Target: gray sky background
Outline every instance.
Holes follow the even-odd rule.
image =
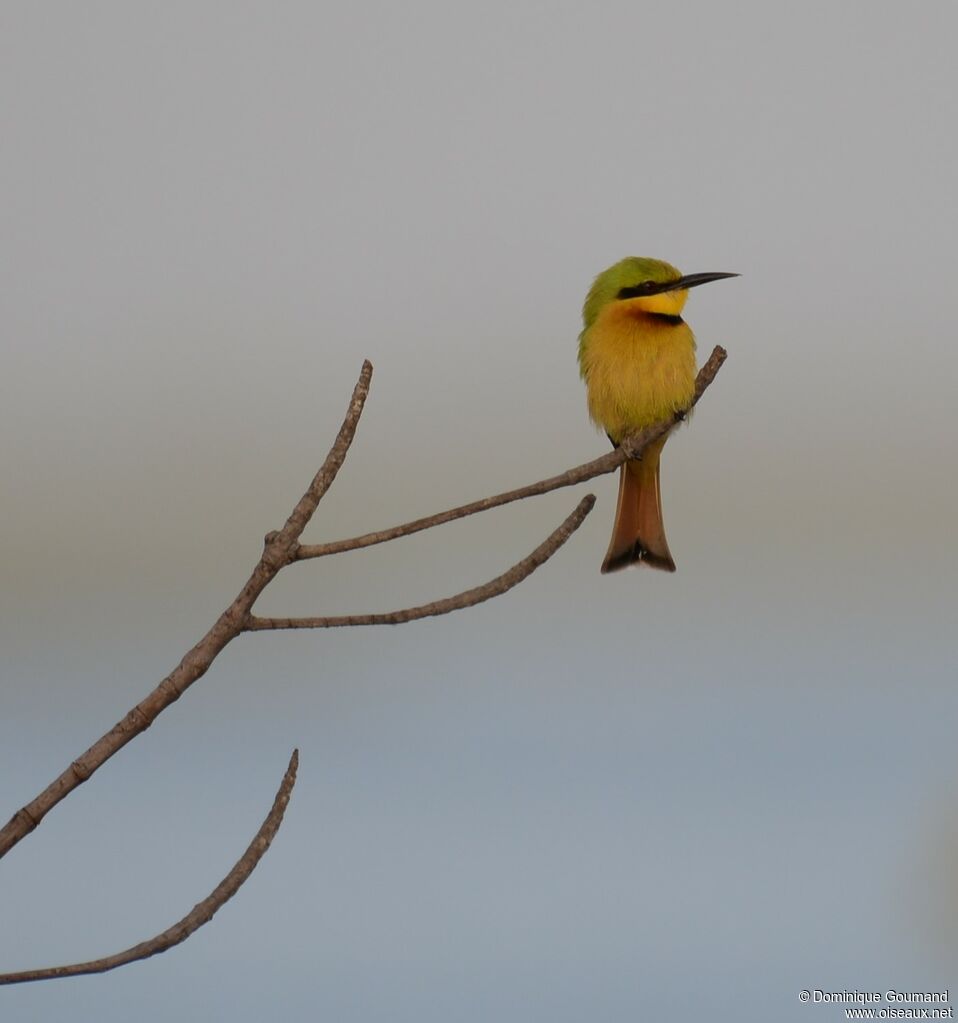
[[[722,342],[730,359],[688,428],[669,441],[664,463],[666,521],[679,572],[598,575],[614,508],[614,480],[596,480],[597,509],[563,552],[515,592],[477,609],[396,629],[247,637],[231,645],[208,675],[3,861],[1,968],[25,968],[106,955],[163,929],[217,884],[260,823],[294,744],[303,760],[285,828],[245,889],[186,946],[114,974],[1,992],[3,1020],[320,1019],[350,1020],[839,1020],[840,1008],[799,1004],[800,989],[958,989],[958,774],[954,643],[958,512],[954,311],[956,11],[952,3],[492,3],[477,4],[3,3],[0,7],[0,346],[0,470],[4,479],[0,539],[0,790],[5,816],[23,804],[156,684],[231,598],[322,460],[365,356],[376,365],[372,395],[349,461],[307,534],[313,540],[352,535],[549,475],[607,450],[589,423],[574,359],[582,298],[594,274],[626,253],[667,258],[686,271],[737,270],[743,278],[693,292],[687,312],[704,356]],[[259,610],[292,614],[385,610],[446,595],[494,576],[535,547],[587,490],[580,487],[390,545],[290,570],[266,595]]]

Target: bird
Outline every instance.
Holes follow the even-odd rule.
[[[676,267],[662,260],[632,256],[620,260],[596,276],[584,302],[578,352],[580,373],[586,384],[589,415],[616,447],[630,434],[686,411],[693,401],[696,375],[695,338],[682,316],[689,288],[740,275],[722,272],[683,275]],[[662,517],[659,464],[667,433],[646,447],[640,458],[626,461],[621,466],[616,514],[611,541],[601,567],[601,573],[614,572],[635,563],[670,572],[677,569],[666,539]]]

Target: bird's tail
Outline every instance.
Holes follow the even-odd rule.
[[[673,573],[676,567],[669,550],[663,526],[659,477],[660,454],[667,438],[663,437],[646,448],[641,459],[625,462],[621,468],[616,516],[611,541],[601,568],[602,573],[614,572],[636,562]]]

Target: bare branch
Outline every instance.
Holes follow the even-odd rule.
[[[342,426],[323,464],[315,476],[306,492],[295,507],[280,533],[293,543],[297,540],[312,517],[320,501],[330,487],[343,463],[351,444],[368,395],[373,368],[369,360],[365,360]]]
[[[526,498],[581,483],[600,475],[614,471],[628,457],[637,457],[646,446],[679,423],[687,415],[687,410],[672,420],[663,421],[624,440],[621,447],[593,460],[555,476],[521,487],[383,530],[369,533],[353,538],[312,545],[300,544],[294,554],[294,560],[306,560],[376,545]],[[690,409],[696,404],[717,374],[728,354],[718,345],[697,375],[695,393]]]
[[[255,600],[281,569],[292,560],[298,539],[343,463],[355,433],[370,386],[372,366],[367,359],[363,365],[341,428],[323,464],[281,530],[268,534],[262,556],[242,590],[207,633],[183,658],[177,667],[144,699],[79,757],[33,800],[15,814],[0,832],[0,858],[37,827],[48,812],[136,736],[149,727],[160,713],[179,698],[187,688],[204,675],[223,648],[242,632]]]
[[[575,509],[557,529],[528,556],[501,575],[486,583],[453,596],[423,605],[386,613],[322,617],[270,618],[251,616],[246,626],[249,631],[292,629],[308,629],[387,624],[401,624],[426,617],[442,615],[483,602],[506,592],[518,584],[544,563],[566,542],[582,523],[595,504],[595,496],[590,494],[585,496]]]
[[[527,497],[577,484],[615,469],[628,457],[637,457],[646,445],[674,427],[684,416],[680,415],[623,440],[622,446],[597,459],[536,483],[380,532],[322,545],[300,545],[298,540],[345,459],[357,427],[369,389],[373,366],[365,361],[340,431],[321,468],[281,529],[266,535],[263,554],[241,591],[202,639],[183,658],[177,667],[111,729],[67,767],[44,791],[18,811],[0,831],[0,858],[37,827],[49,811],[141,732],[207,671],[222,649],[242,632],[271,628],[319,627],[387,621],[398,622],[440,613],[443,601],[382,616],[347,616],[336,619],[290,619],[280,626],[277,620],[250,617],[255,601],[280,570],[292,562],[377,544]],[[698,374],[693,406],[711,383],[727,354],[718,346]],[[467,598],[476,602],[474,590],[451,600]]]
[[[148,958],[181,943],[202,926],[210,921],[215,914],[239,889],[249,877],[272,842],[281,824],[296,778],[298,763],[298,750],[294,750],[269,812],[247,849],[223,880],[210,895],[199,903],[183,918],[155,937],[113,955],[92,961],[63,966],[0,974],[0,984],[12,984],[105,972],[130,963]]]

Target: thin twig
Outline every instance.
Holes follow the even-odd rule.
[[[263,553],[244,587],[207,633],[183,658],[177,667],[120,721],[79,757],[33,800],[16,813],[0,832],[0,858],[37,827],[53,807],[87,779],[125,745],[151,725],[158,715],[183,694],[187,688],[204,675],[223,648],[242,632],[255,600],[283,567],[291,561],[300,535],[342,465],[354,436],[370,386],[372,366],[367,359],[363,365],[341,428],[327,456],[304,495],[297,503],[282,529],[267,535]]]
[[[307,560],[367,547],[386,542],[516,501],[580,483],[615,470],[628,457],[637,457],[647,445],[676,426],[699,400],[718,372],[727,355],[724,349],[717,346],[697,375],[694,398],[689,408],[671,420],[667,420],[639,432],[622,441],[622,446],[598,458],[551,477],[528,485],[382,530],[347,539],[318,544],[300,544],[294,552],[294,560]]]
[[[215,914],[239,889],[249,877],[272,842],[281,824],[296,778],[298,763],[298,750],[294,750],[270,810],[247,849],[223,880],[210,895],[195,906],[186,916],[158,935],[123,951],[97,960],[62,966],[0,974],[0,985],[21,983],[104,972],[161,953],[182,942],[202,926],[210,921]]]
[[[504,573],[489,582],[452,596],[423,605],[385,613],[321,617],[271,618],[251,616],[246,626],[249,631],[292,629],[308,629],[387,624],[401,624],[428,617],[446,614],[459,609],[470,607],[500,595],[517,585],[551,557],[571,536],[595,505],[595,496],[590,494],[581,500],[574,510],[555,531],[529,555]]]

